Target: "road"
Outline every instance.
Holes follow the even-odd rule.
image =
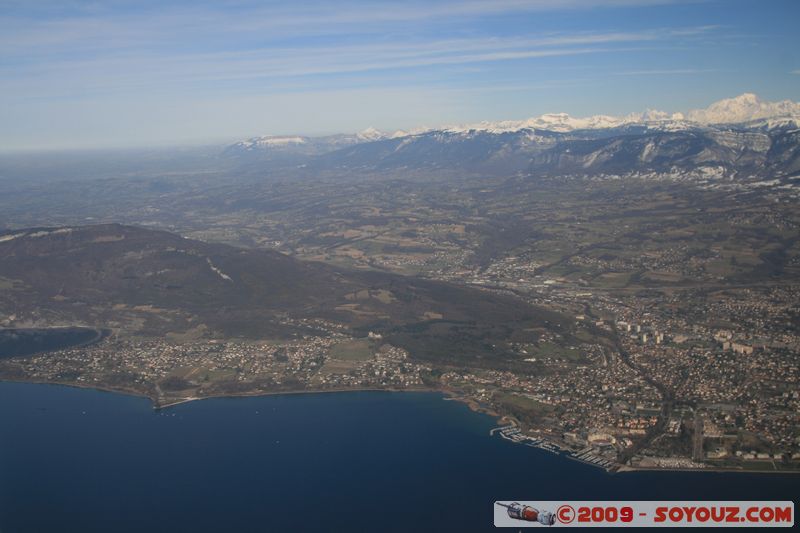
[[[658,390],[662,398],[662,403],[656,424],[650,427],[643,438],[621,453],[618,461],[623,464],[629,463],[630,459],[640,451],[648,447],[655,438],[663,433],[670,418],[674,407],[674,393],[665,386],[651,377],[647,371],[633,361],[627,351],[622,345],[619,339],[619,333],[615,325],[611,324],[614,331],[614,344],[624,364],[636,372],[649,384]]]

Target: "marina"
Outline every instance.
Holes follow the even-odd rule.
[[[619,466],[617,463],[596,454],[594,449],[590,446],[577,451],[568,450],[546,440],[528,435],[522,432],[517,426],[511,425],[493,428],[490,432],[491,435],[499,434],[502,438],[515,443],[543,450],[554,454],[563,456],[585,464],[601,468],[607,471],[615,471]]]

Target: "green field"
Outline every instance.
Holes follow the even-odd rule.
[[[517,417],[523,419],[531,419],[552,413],[555,409],[555,407],[521,395],[497,391],[494,396],[494,400],[497,404]]]
[[[562,346],[548,342],[544,342],[537,347],[536,354],[543,358],[563,359],[575,362],[583,360],[583,355],[581,351],[577,349]]]
[[[357,339],[340,342],[331,348],[330,355],[332,358],[349,361],[365,361],[371,359],[374,353],[373,345],[371,341],[364,339]]]

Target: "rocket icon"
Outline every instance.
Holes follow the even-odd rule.
[[[497,505],[505,507],[510,518],[531,522],[537,522],[543,525],[552,526],[555,522],[555,515],[549,511],[540,511],[535,508],[515,502],[509,504],[505,504],[500,502],[496,502]]]

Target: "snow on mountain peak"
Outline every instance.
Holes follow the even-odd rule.
[[[244,148],[248,149],[256,147],[263,147],[297,145],[306,143],[306,139],[304,137],[296,136],[261,136],[237,143]]]
[[[356,134],[357,138],[364,141],[374,141],[383,139],[387,137],[387,134],[373,127],[369,127]]]
[[[308,139],[300,136],[272,136],[264,135],[240,141],[232,145],[230,148],[239,151],[249,151],[271,149],[290,149],[293,147],[307,144]]]
[[[776,102],[764,102],[756,95],[752,93],[745,93],[736,97],[721,100],[704,109],[692,110],[687,115],[690,120],[701,123],[708,124],[734,123],[788,116],[800,116],[800,104],[787,100]]]
[[[750,126],[758,126],[754,121],[765,121],[760,126],[773,127],[789,124],[800,125],[800,104],[789,100],[777,102],[765,102],[753,93],[744,93],[736,97],[720,100],[703,109],[672,113],[651,109],[621,117],[602,115],[578,118],[565,113],[548,113],[523,120],[486,121],[471,124],[431,128],[423,127],[386,133],[372,127],[367,128],[356,134],[352,134],[315,138],[296,136],[264,136],[242,141],[235,146],[246,150],[278,148],[287,149],[328,139],[330,146],[340,147],[351,144],[406,137],[435,132],[459,134],[478,132],[497,134],[517,132],[523,130],[540,130],[564,133],[580,130],[593,130],[635,125],[664,130],[675,131],[701,126],[724,124],[751,123]]]
[[[452,133],[460,133],[472,131],[485,131],[491,133],[500,133],[513,132],[525,129],[538,129],[559,132],[567,132],[579,129],[597,129],[617,126],[623,123],[623,119],[604,115],[600,115],[584,118],[575,118],[566,113],[548,113],[540,116],[520,121],[510,120],[494,122],[485,121],[480,123],[445,127],[444,131]]]
[[[279,136],[277,137],[266,137],[261,139],[260,141],[266,144],[275,145],[304,144],[307,140],[303,137],[297,136]]]
[[[539,129],[563,133],[583,129],[603,129],[635,124],[640,124],[667,129],[683,129],[698,124],[703,125],[747,122],[762,119],[771,119],[786,117],[800,119],[800,104],[787,100],[780,102],[764,102],[754,93],[745,93],[737,97],[721,100],[712,104],[706,109],[693,110],[686,113],[678,112],[672,113],[651,109],[621,117],[598,115],[582,118],[573,117],[566,113],[549,113],[524,120],[509,120],[493,122],[485,121],[479,123],[439,128],[446,132],[459,133],[478,131],[493,133],[515,132],[524,129]]]

